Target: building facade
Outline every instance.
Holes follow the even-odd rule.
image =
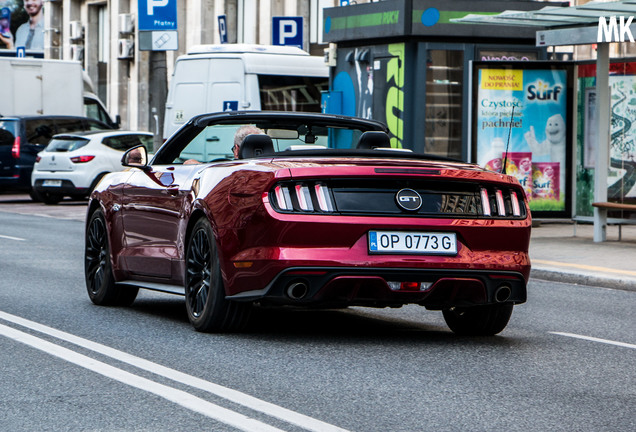
[[[56,0],[44,2],[45,33],[44,58],[78,60],[82,62],[97,94],[103,100],[112,116],[120,115],[123,128],[146,130],[160,135],[168,83],[177,57],[187,52],[190,47],[201,44],[221,44],[221,33],[219,29],[219,17],[225,17],[225,34],[229,43],[272,44],[272,17],[302,17],[303,50],[322,56],[325,45],[322,41],[322,9],[340,4],[339,0],[178,0],[177,7],[178,49],[167,51],[147,51],[140,49],[138,22],[138,4],[146,5],[146,1],[126,0]]]

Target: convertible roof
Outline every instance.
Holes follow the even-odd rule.
[[[347,116],[317,113],[288,112],[270,111],[234,111],[228,112],[205,114],[194,117],[189,121],[198,127],[205,127],[212,124],[227,124],[266,123],[271,126],[281,125],[306,124],[310,124],[318,126],[326,126],[348,128],[354,128],[362,130],[372,130],[388,132],[386,125],[378,121]]]

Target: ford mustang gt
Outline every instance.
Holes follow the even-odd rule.
[[[140,288],[184,295],[188,318],[196,330],[208,332],[235,331],[244,328],[253,305],[316,307],[396,307],[414,303],[442,313],[449,328],[458,334],[493,335],[505,329],[515,304],[525,303],[530,264],[528,253],[531,220],[524,191],[514,177],[485,170],[471,164],[394,148],[384,125],[370,120],[321,114],[266,112],[232,112],[195,116],[162,145],[150,161],[144,146],[129,149],[121,159],[127,170],[106,175],[93,192],[88,205],[85,247],[85,280],[90,299],[97,305],[128,305],[134,301]]]

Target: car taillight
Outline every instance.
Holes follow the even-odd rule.
[[[273,197],[272,202],[277,209],[283,211],[313,213],[331,213],[335,212],[335,205],[329,189],[326,185],[320,182],[289,182],[277,184],[270,195]]]
[[[20,156],[20,137],[18,136],[16,136],[14,140],[14,141],[11,152],[13,158],[18,159]]]
[[[96,156],[90,155],[83,155],[81,156],[71,157],[70,160],[74,163],[84,163],[92,161],[95,157]]]
[[[37,155],[35,161],[35,163],[39,163],[41,160],[41,156]]]
[[[516,217],[520,217],[525,216],[525,207],[522,206],[522,201],[519,200],[517,192],[506,188],[482,187],[480,192],[483,216]]]

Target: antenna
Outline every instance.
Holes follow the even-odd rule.
[[[502,165],[502,173],[506,175],[507,157],[510,142],[512,125],[514,118],[514,112],[515,106],[513,103],[512,110],[510,124],[508,138],[504,155],[504,159]]]

